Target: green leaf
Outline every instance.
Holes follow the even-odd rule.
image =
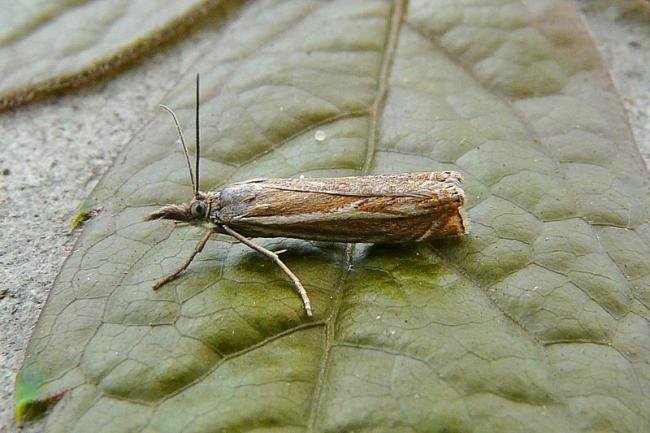
[[[164,102],[175,109],[186,128],[193,128],[193,73],[202,73],[202,190],[216,189],[228,182],[261,176],[340,175],[451,169],[463,172],[473,232],[463,240],[401,246],[343,245],[282,239],[260,240],[269,249],[288,249],[282,257],[308,287],[317,316],[309,321],[290,282],[271,262],[225,236],[215,236],[182,277],[155,292],[150,289],[154,280],[176,268],[190,253],[204,229],[143,220],[143,216],[159,205],[189,200],[192,188],[170,118],[162,112],[136,137],[93,195],[105,211],[88,223],[74,253],[63,268],[33,335],[17,384],[19,416],[54,396],[62,396],[47,418],[47,432],[382,432],[563,432],[641,432],[648,428],[650,264],[649,178],[636,149],[619,102],[595,49],[572,8],[550,1],[426,1],[394,2],[376,0],[331,2],[262,0],[244,6]]]
[[[172,40],[196,25],[196,21],[220,3],[216,0],[100,1],[76,0],[31,0],[18,2],[4,2],[0,11],[0,111],[71,87],[75,87],[121,69],[137,60],[163,43]]]

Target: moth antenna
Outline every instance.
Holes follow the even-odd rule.
[[[196,96],[195,123],[196,135],[195,140],[196,144],[195,167],[195,174],[196,178],[195,187],[195,196],[198,196],[200,184],[199,178],[200,144],[199,121],[199,75],[197,72],[196,79]]]
[[[188,168],[193,189],[196,195],[197,187],[195,184],[194,177],[192,170],[188,151],[182,130],[177,118],[173,110],[166,105],[160,104],[159,106],[170,113],[172,117],[176,127],[178,135],[180,139],[183,149]]]

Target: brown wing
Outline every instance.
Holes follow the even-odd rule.
[[[463,218],[460,212],[464,199],[463,193],[459,186],[460,174],[452,172],[432,172],[384,176],[302,179],[273,179],[249,181],[231,185],[222,190],[218,215],[223,222],[250,236],[267,237],[281,236],[308,239],[350,242],[402,242],[463,234],[465,230]]]
[[[240,185],[258,184],[273,189],[301,192],[319,192],[328,194],[358,196],[403,195],[409,195],[418,190],[429,190],[444,182],[458,186],[462,181],[462,177],[459,173],[451,171],[444,172],[432,172],[410,173],[391,175],[379,175],[326,178],[296,178],[290,179],[280,178],[276,179],[268,178],[258,178],[230,185],[231,188]]]

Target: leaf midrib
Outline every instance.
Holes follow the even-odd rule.
[[[373,159],[376,151],[381,125],[381,116],[388,90],[388,84],[395,54],[400,28],[403,21],[404,13],[407,6],[407,0],[396,0],[389,15],[388,31],[383,54],[377,85],[377,95],[370,108],[368,114],[370,121],[366,154],[361,170],[362,175],[368,174]],[[347,243],[340,276],[334,291],[334,298],[329,317],[325,323],[324,347],[319,370],[319,374],[314,388],[312,402],[310,407],[307,428],[307,432],[316,432],[321,430],[317,426],[317,419],[320,409],[324,385],[328,375],[328,371],[331,364],[331,351],[334,345],[334,337],[335,327],[342,301],[342,290],[345,285],[349,272],[356,244]]]

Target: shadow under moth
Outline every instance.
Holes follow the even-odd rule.
[[[455,171],[430,172],[326,178],[259,178],[227,185],[216,191],[199,191],[199,78],[197,74],[196,81],[196,149],[194,174],[181,127],[175,114],[169,107],[161,105],[173,118],[184,152],[190,174],[194,195],[189,203],[165,206],[146,216],[146,220],[168,219],[191,224],[208,226],[208,230],[189,256],[177,270],[157,281],[152,288],[157,289],[175,278],[188,267],[196,255],[200,253],[212,234],[218,233],[230,235],[246,245],[272,259],[291,279],[302,299],[307,316],[312,316],[312,306],[306,291],[300,281],[279,257],[280,251],[273,252],[251,241],[254,237],[283,237],[335,242],[394,243],[414,242],[460,236],[468,233],[468,223],[463,210],[464,193],[461,187],[462,176]]]

